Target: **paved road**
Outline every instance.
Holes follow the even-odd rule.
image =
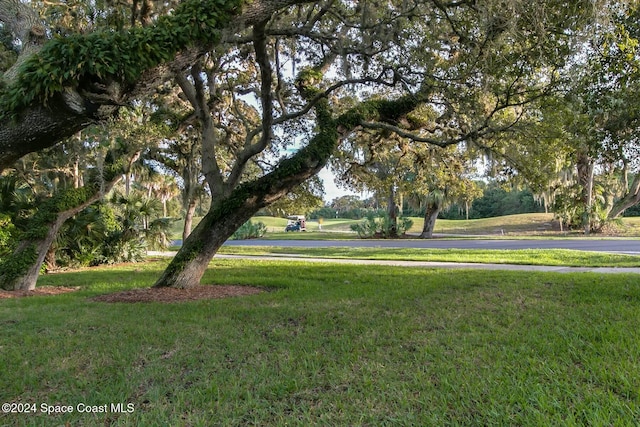
[[[484,249],[566,249],[634,254],[640,255],[640,239],[573,239],[551,240],[500,240],[438,239],[427,240],[417,239],[384,240],[265,240],[251,240],[229,241],[224,245],[251,246],[311,247],[366,247],[399,248]]]
[[[566,249],[620,253],[640,255],[640,239],[573,239],[551,240],[501,240],[437,239],[429,240],[415,239],[393,240],[326,240],[322,241],[308,240],[259,240],[250,240],[228,241],[224,245],[247,246],[316,247],[370,247],[393,248],[426,248],[493,249]],[[548,271],[564,273],[575,272],[620,273],[631,273],[640,274],[640,268],[612,268],[566,267],[465,263],[425,262],[340,259],[320,259],[304,258],[287,255],[253,256],[215,255],[221,258],[273,259],[308,262],[325,262],[337,263],[395,265],[428,268],[464,268],[519,271]],[[155,255],[173,256],[173,252],[166,253],[149,253]]]
[[[318,258],[311,258],[287,255],[251,256],[216,254],[215,258],[240,259],[265,260],[273,260],[293,262],[331,263],[365,265],[382,265],[421,268],[471,269],[490,270],[525,271],[569,273],[587,272],[605,274],[640,274],[640,267],[575,267],[553,266],[521,265],[499,264],[473,263],[435,262],[418,261],[384,260],[342,259]],[[176,252],[170,251],[163,252],[149,251],[147,255],[154,256],[162,256],[171,257],[175,256]]]
[[[290,262],[336,263],[343,264],[370,265],[382,265],[421,268],[471,269],[490,270],[523,271],[570,273],[587,272],[605,274],[640,274],[640,267],[636,268],[632,267],[576,267],[554,266],[521,265],[501,264],[471,263],[437,262],[390,260],[335,259],[296,257],[285,255],[277,256],[273,255],[267,256],[249,256],[227,255],[217,254],[216,258],[230,258],[268,260],[286,260]]]

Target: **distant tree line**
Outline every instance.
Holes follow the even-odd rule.
[[[544,212],[544,207],[540,202],[536,200],[533,193],[528,189],[505,189],[496,183],[484,184],[485,186],[483,196],[474,200],[469,211],[469,218],[474,219],[495,217],[509,215]],[[454,204],[451,208],[441,213],[439,218],[444,219],[466,219],[464,208]]]
[[[468,213],[469,219],[476,219],[518,214],[544,212],[544,207],[529,189],[506,189],[496,182],[477,182],[483,190],[483,195],[473,201]],[[363,219],[371,214],[378,215],[387,212],[386,200],[379,201],[375,198],[361,199],[350,195],[337,198],[328,203],[323,207],[308,214],[310,219],[329,218]],[[465,219],[467,215],[464,207],[453,203],[449,208],[440,212],[438,219]],[[403,216],[420,217],[424,216],[425,207],[415,204],[412,200],[408,199],[403,201],[401,212]]]

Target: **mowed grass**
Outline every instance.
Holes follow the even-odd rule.
[[[214,260],[202,283],[258,285],[270,291],[262,294],[221,300],[174,303],[103,304],[87,299],[92,295],[151,285],[167,261],[86,270],[42,277],[41,285],[82,287],[77,293],[0,301],[0,401],[73,406],[74,413],[61,415],[27,414],[0,414],[0,425],[127,425],[236,426],[257,425],[421,425],[545,425],[636,426],[640,415],[640,281],[636,275],[568,274],[419,269],[235,260]],[[133,404],[133,413],[78,413],[77,404],[101,405],[121,402]]]
[[[532,233],[545,233],[552,230],[553,214],[535,213],[527,214],[510,215],[498,217],[469,220],[440,220],[436,221],[436,225],[435,232],[440,233],[483,235],[494,235]],[[423,224],[423,218],[418,221],[414,221],[414,228],[418,225],[421,232]]]
[[[463,220],[452,220],[438,219],[434,230],[435,234],[454,235],[459,237],[492,236],[498,238],[505,236],[513,237],[522,236],[529,238],[533,236],[550,237],[556,237],[560,238],[568,236],[583,235],[580,230],[571,232],[560,231],[559,226],[552,213],[530,213],[479,219]],[[636,237],[640,235],[640,217],[622,218],[615,223],[616,235],[626,237]],[[351,224],[357,224],[362,220],[327,219],[321,228],[325,231],[349,231]],[[414,234],[422,232],[424,217],[411,217],[413,224],[409,232]],[[593,237],[603,237],[597,234]],[[315,230],[312,224],[311,231]]]
[[[440,219],[436,221],[435,233],[463,235],[493,235],[498,236],[510,234],[547,234],[554,229],[553,224],[553,214],[536,213],[528,214],[513,215],[491,218],[467,220],[448,220]],[[363,220],[335,219],[323,219],[322,232],[351,232],[351,225],[363,222]],[[270,231],[280,231],[279,226],[283,229],[286,224],[286,219],[282,224],[279,218],[255,217],[255,221],[262,221],[267,225]],[[424,217],[411,217],[413,224],[409,232],[414,233],[421,233],[424,223]],[[318,231],[318,223],[314,221],[308,221],[307,229],[313,232]]]
[[[524,214],[472,220],[437,220],[435,229],[436,233],[467,235],[496,235],[530,233],[541,233],[552,230],[553,214]],[[317,221],[307,221],[308,234],[315,234],[315,232],[331,233],[333,232],[354,234],[351,229],[351,225],[361,223],[365,220],[358,220],[339,218],[329,218],[324,220],[320,228]],[[265,223],[269,233],[282,233],[287,223],[286,218],[277,218],[260,216],[252,218],[252,221]],[[417,217],[410,217],[414,224],[408,232],[415,233],[421,233],[425,218]],[[291,236],[304,233],[285,233]]]
[[[436,222],[435,233],[440,234],[472,238],[478,236],[498,238],[505,236],[512,238],[524,237],[563,238],[569,236],[583,236],[580,231],[568,232],[560,232],[558,224],[553,219],[553,214],[533,213],[472,220],[446,220],[440,219]],[[269,239],[321,240],[332,239],[348,239],[357,238],[356,234],[351,229],[351,225],[360,223],[364,220],[355,220],[339,218],[331,218],[323,219],[323,223],[320,229],[318,222],[311,220],[307,221],[307,233],[284,232],[287,222],[287,218],[280,218],[264,216],[257,216],[252,218],[252,222],[263,222],[266,226],[268,231],[264,238]],[[625,237],[640,237],[640,217],[621,218],[615,225],[616,236]],[[182,233],[183,221],[179,220],[172,223],[171,234],[171,239],[181,239]],[[419,217],[412,217],[413,225],[409,232],[417,235],[422,231],[424,219]],[[601,238],[606,236],[595,234],[593,238]],[[197,217],[194,222],[194,226],[201,219]]]
[[[560,266],[577,267],[581,266],[596,267],[640,267],[640,256],[609,253],[559,249],[532,249],[510,250],[469,249],[377,248],[355,247],[288,247],[266,246],[245,246],[225,245],[219,250],[219,254],[250,256],[258,256],[271,255],[282,256],[291,255],[303,257],[347,259],[384,260],[393,260],[435,262],[478,263]]]

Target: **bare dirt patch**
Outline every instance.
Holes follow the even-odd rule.
[[[65,287],[47,286],[42,287],[38,287],[34,290],[30,291],[10,291],[0,290],[0,299],[15,298],[35,296],[48,295],[57,295],[77,291],[80,287]]]
[[[91,299],[95,301],[112,303],[119,302],[129,303],[148,302],[157,302],[168,303],[184,301],[193,301],[207,299],[216,299],[249,295],[265,292],[265,290],[260,288],[248,286],[234,285],[202,285],[186,289],[162,288],[142,288],[101,295]]]

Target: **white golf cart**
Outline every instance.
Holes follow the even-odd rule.
[[[299,215],[291,215],[287,217],[288,223],[285,229],[286,232],[293,231],[306,231],[306,221],[305,216]]]

